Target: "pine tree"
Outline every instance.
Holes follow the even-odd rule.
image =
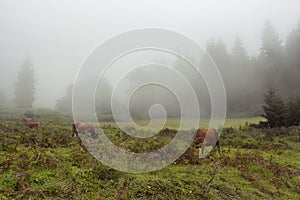
[[[253,79],[249,77],[253,77],[253,72],[250,67],[250,61],[246,51],[241,41],[238,37],[235,42],[234,46],[230,55],[231,67],[230,85],[229,85],[231,93],[228,93],[228,108],[227,106],[228,112],[237,113],[245,112],[249,111],[252,103],[255,102],[255,93],[256,87],[255,90],[252,83]]]
[[[227,51],[226,47],[224,43],[220,38],[216,43],[214,51],[214,55],[212,55],[213,58],[216,62],[219,67],[224,68],[225,71],[228,71],[228,68],[230,64],[230,60],[229,55]]]
[[[269,88],[273,88],[277,90],[280,94],[286,96],[290,95],[286,89],[289,85],[288,79],[290,73],[287,67],[286,58],[282,43],[277,33],[269,21],[266,21],[263,31],[262,40],[262,44],[260,50],[260,54],[258,57],[258,63],[259,67],[258,70],[261,82],[262,87],[265,89]]]
[[[292,98],[290,98],[287,103],[286,107],[287,107],[286,125],[287,126],[299,126],[300,124],[300,96]]]
[[[291,70],[290,76],[285,80],[289,80],[290,83],[288,88],[290,92],[291,95],[300,95],[299,91],[300,85],[299,77],[300,71],[300,20],[297,27],[297,28],[292,31],[288,36],[286,42],[286,49],[285,47],[287,57],[287,61],[290,72]]]
[[[55,104],[55,108],[58,112],[59,111],[63,113],[71,113],[72,109],[72,99],[73,85],[71,85],[67,87],[65,96],[64,96],[58,100],[57,101],[56,106]]]
[[[96,90],[95,99],[95,105],[96,111],[100,113],[101,114],[110,114],[112,113],[111,106],[112,88],[112,87],[108,81],[109,80],[103,79],[99,82],[99,84]]]
[[[35,90],[34,83],[35,83],[33,66],[31,61],[28,57],[23,63],[17,77],[17,81],[15,84],[15,103],[17,107],[17,108],[28,109],[32,109],[35,98],[34,96]]]
[[[282,42],[279,38],[278,34],[277,33],[271,24],[270,21],[267,20],[264,27],[263,31],[262,40],[262,45],[260,51],[260,56],[267,58],[271,60],[277,61],[281,59],[283,59],[282,58],[284,54]]]
[[[234,46],[232,50],[231,57],[232,60],[236,63],[247,65],[248,65],[249,61],[249,58],[245,49],[243,45],[241,40],[238,38],[236,38]],[[244,68],[248,66],[240,66],[240,68]]]
[[[289,64],[293,65],[293,67],[296,67],[300,72],[300,22],[299,20],[298,25],[288,36],[286,40],[286,46],[285,48],[287,56],[289,60]]]
[[[268,89],[265,94],[264,97],[265,105],[262,106],[264,113],[265,114],[261,115],[263,117],[267,119],[267,121],[268,125],[272,128],[277,127],[281,127],[285,125],[285,111],[286,113],[285,105],[284,101],[281,98],[281,97],[276,94],[275,90],[271,89]]]

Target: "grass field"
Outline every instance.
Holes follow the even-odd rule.
[[[228,127],[239,128],[237,127],[242,126],[246,123],[250,124],[251,123],[257,123],[260,121],[264,121],[264,118],[258,117],[251,117],[247,118],[226,118],[224,125],[224,127]],[[178,129],[178,128],[180,124],[180,119],[172,118],[171,119],[167,119],[163,127],[163,128]],[[208,127],[210,120],[211,119],[201,119],[199,122],[198,128],[199,127],[204,128]],[[134,121],[137,125],[141,126],[145,126],[149,124],[150,122],[150,120],[136,120]],[[160,124],[161,122],[162,121],[158,119],[154,119],[153,122],[155,128],[155,124]],[[115,123],[113,122],[101,122],[101,124],[102,124],[109,125],[107,124],[115,125]],[[125,125],[126,125],[130,123],[124,122],[119,122],[120,124]],[[188,124],[192,124],[189,120],[186,120],[184,121]]]
[[[299,139],[300,127],[294,127],[286,129],[256,129],[248,127],[245,123],[257,123],[261,118],[228,119],[220,139],[222,151],[220,155],[214,150],[204,159],[199,159],[197,150],[193,144],[183,156],[167,167],[159,171],[137,174],[126,173],[109,168],[94,158],[80,146],[77,140],[71,137],[71,127],[69,119],[57,114],[41,114],[34,118],[41,124],[36,130],[24,126],[19,117],[0,115],[0,199],[300,199],[300,143]],[[102,123],[105,134],[116,144],[125,149],[140,152],[148,152],[163,146],[173,137],[173,131],[166,129],[163,133],[146,140],[139,140],[126,136],[123,131],[115,127],[114,123]],[[176,127],[177,119],[168,120],[166,126],[170,129]],[[141,121],[136,123],[146,124],[147,122]]]

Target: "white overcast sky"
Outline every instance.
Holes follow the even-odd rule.
[[[257,54],[259,49],[262,29],[266,19],[270,20],[282,39],[295,27],[300,17],[300,0],[294,0],[226,0],[222,1],[218,0],[128,0],[106,0],[91,1],[85,0],[21,0],[17,1],[11,0],[0,0],[0,90],[4,90],[9,96],[13,98],[13,86],[19,66],[28,54],[32,58],[36,73],[37,89],[35,105],[40,106],[53,106],[58,98],[64,94],[66,86],[73,82],[78,68],[83,61],[93,49],[102,42],[114,35],[129,30],[147,27],[154,27],[165,28],[180,32],[190,37],[205,46],[207,41],[212,38],[216,39],[222,38],[229,51],[236,37],[241,38],[247,50],[250,55]]]

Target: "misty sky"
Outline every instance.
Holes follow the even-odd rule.
[[[229,51],[237,35],[243,41],[245,47],[250,55],[257,55],[260,45],[262,30],[265,20],[269,19],[283,40],[295,26],[300,18],[300,0],[253,0],[249,1],[233,0],[224,1],[210,0],[203,1],[199,0],[190,1],[186,0],[168,0],[160,1],[154,0],[148,1],[144,0],[110,1],[66,1],[60,0],[36,1],[30,0],[24,1],[0,0],[0,90],[4,90],[9,97],[13,97],[14,82],[20,65],[28,54],[32,59],[36,75],[36,106],[44,106],[53,107],[57,99],[64,95],[66,87],[73,81],[80,65],[92,50],[108,38],[121,32],[139,28],[150,27],[167,28],[187,35],[199,43],[205,46],[208,40],[222,38]]]

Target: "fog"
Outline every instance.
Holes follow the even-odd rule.
[[[279,0],[275,1],[265,0],[240,1],[236,0],[220,1],[213,0],[209,1],[179,1],[171,0],[159,1],[155,0],[149,1],[136,0],[132,1],[46,1],[21,1],[1,0],[0,5],[0,89],[10,99],[14,99],[14,86],[20,67],[28,55],[32,60],[36,83],[36,89],[34,107],[41,107],[54,108],[58,100],[64,96],[67,88],[72,84],[81,65],[89,55],[99,44],[117,34],[134,29],[149,27],[163,28],[177,31],[191,38],[205,47],[212,39],[216,42],[221,38],[229,54],[238,36],[249,57],[259,56],[262,43],[263,29],[268,18],[284,45],[290,32],[295,29],[300,18],[300,1],[294,0]],[[166,59],[166,62],[172,64],[177,60],[154,56],[157,60]],[[106,78],[108,79],[121,73],[121,70],[110,74]],[[256,88],[255,80],[252,85],[244,88]],[[235,78],[235,74],[231,74],[228,79]],[[201,59],[201,55],[196,59]]]

